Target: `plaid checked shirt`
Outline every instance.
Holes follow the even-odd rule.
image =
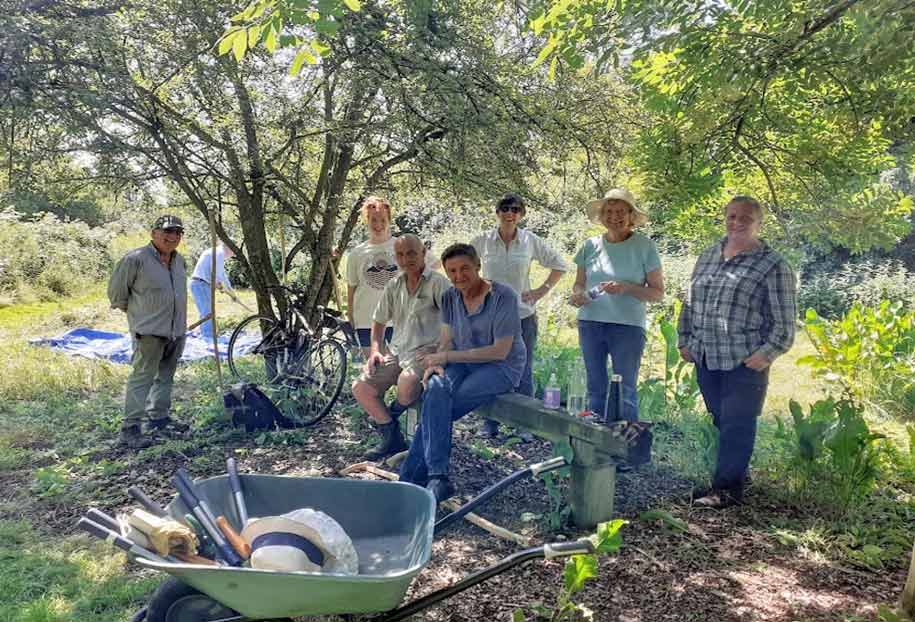
[[[761,351],[770,361],[790,349],[794,339],[796,315],[796,287],[795,276],[783,258],[763,242],[760,247],[725,260],[722,253],[727,238],[702,252],[695,266],[687,299],[680,314],[678,347],[686,347],[697,362],[703,362],[710,370],[732,370],[754,352]]]

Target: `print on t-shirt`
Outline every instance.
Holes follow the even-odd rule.
[[[365,282],[374,289],[379,290],[383,290],[388,281],[394,277],[398,271],[397,264],[389,263],[387,254],[379,253],[369,261],[366,262]]]

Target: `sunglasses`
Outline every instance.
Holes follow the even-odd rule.
[[[524,210],[521,206],[515,205],[499,205],[496,211],[503,212],[508,212],[510,211],[514,213],[520,213]]]

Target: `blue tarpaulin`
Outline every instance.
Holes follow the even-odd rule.
[[[116,363],[129,364],[132,351],[131,337],[126,334],[96,330],[88,328],[75,328],[55,337],[35,339],[29,343],[48,347],[72,355],[109,360]],[[181,361],[184,362],[213,357],[212,341],[204,339],[197,331],[188,333]],[[258,338],[257,334],[247,335],[242,335],[237,345],[236,352],[241,353],[249,350],[255,346]],[[218,340],[221,359],[226,359],[229,335],[222,335]]]

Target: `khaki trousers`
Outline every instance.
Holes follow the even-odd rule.
[[[148,335],[140,337],[134,335],[133,344],[133,352],[131,361],[133,368],[127,382],[123,427],[140,426],[145,416],[150,420],[162,419],[168,417],[171,404],[171,396],[173,381],[178,361],[183,351],[185,340],[183,336],[174,340]]]

